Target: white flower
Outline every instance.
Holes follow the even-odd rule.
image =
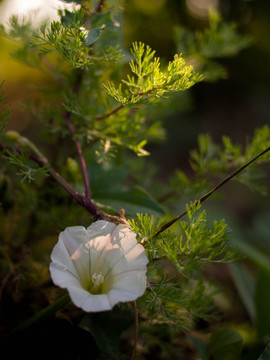
[[[68,290],[71,299],[75,305],[88,312],[95,312],[104,311],[112,309],[115,304],[122,302],[133,301],[143,294],[146,288],[146,273],[148,260],[143,246],[137,243],[136,234],[123,225],[116,225],[112,223],[101,220],[93,223],[87,229],[82,226],[69,227],[59,234],[59,239],[52,252],[51,257],[50,271],[53,282],[60,287]]]
[[[21,18],[26,17],[30,20],[33,25],[38,27],[43,21],[48,20],[51,22],[54,20],[59,21],[58,9],[67,9],[72,11],[73,8],[78,9],[80,6],[73,4],[75,3],[66,4],[62,1],[58,0],[29,0],[25,1],[19,0],[4,0],[0,5],[0,22],[7,27],[9,27],[9,20],[12,15],[17,15]]]

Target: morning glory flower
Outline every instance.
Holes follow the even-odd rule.
[[[53,283],[62,288],[66,288],[73,303],[78,307],[87,312],[97,312],[111,310],[118,302],[126,302],[135,300],[143,294],[146,288],[146,275],[148,259],[143,246],[137,243],[136,234],[127,227],[123,225],[117,225],[103,220],[99,220],[91,224],[87,229],[82,226],[67,227],[64,231],[60,233],[58,242],[53,249],[51,257],[50,271]]]

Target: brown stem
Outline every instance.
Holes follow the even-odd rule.
[[[107,0],[100,0],[98,5],[96,9],[97,14],[98,13],[101,13],[103,11],[105,2]]]
[[[119,105],[110,111],[106,113],[103,115],[99,116],[95,118],[96,121],[100,121],[114,114],[123,108],[125,107],[123,106],[125,105],[121,104]],[[154,92],[152,91],[157,89],[156,87],[155,89],[151,89],[147,91],[143,92],[138,92],[137,94],[131,95],[130,100],[135,97],[138,96],[142,96],[147,95],[152,93],[150,92]]]
[[[87,203],[84,197],[83,197],[76,191],[66,182],[64,178],[62,178],[60,174],[54,170],[54,168],[46,161],[30,153],[26,153],[21,149],[16,147],[14,148],[10,146],[0,143],[0,149],[3,150],[14,150],[18,153],[20,154],[24,153],[32,160],[37,163],[40,167],[44,167],[51,176],[70,194],[79,204],[85,208],[91,213],[94,215],[97,215],[97,209],[94,205]]]
[[[71,114],[67,111],[64,116],[65,121],[68,127],[71,134],[76,147],[76,148],[80,162],[83,178],[85,186],[85,196],[86,200],[90,203],[92,202],[91,200],[89,182],[86,163],[82,153],[81,145],[76,137],[75,130],[70,118]]]
[[[270,150],[270,147],[269,147],[263,151],[239,168],[237,169],[226,177],[220,182],[211,190],[194,203],[196,204],[196,205],[203,202],[209,198],[212,194],[222,186],[225,184],[235,176],[238,174],[255,161],[260,157]],[[177,216],[159,228],[156,232],[154,236],[155,237],[157,236],[168,228],[185,215],[186,215],[187,211],[188,210],[185,210]]]
[[[112,115],[117,112],[124,107],[123,104],[121,104],[109,112],[96,118],[95,120],[100,121]]]
[[[0,143],[0,150],[14,150],[20,154],[24,153],[32,160],[37,163],[40,167],[44,167],[51,176],[73,197],[77,202],[94,216],[94,221],[99,220],[103,220],[115,223],[122,224],[126,226],[130,226],[129,222],[125,218],[124,210],[122,209],[120,212],[120,216],[112,215],[108,214],[102,210],[97,208],[91,201],[89,202],[86,198],[81,195],[70,186],[60,174],[50,165],[46,159],[42,159],[30,153],[27,153],[21,149],[17,147],[13,147]]]

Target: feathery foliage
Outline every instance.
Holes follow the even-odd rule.
[[[168,112],[177,97],[180,101],[183,92],[189,97],[189,89],[201,81],[215,81],[225,75],[225,69],[218,62],[217,58],[233,56],[252,43],[250,38],[239,34],[234,24],[226,24],[216,12],[210,12],[209,27],[200,33],[178,30],[176,37],[177,54],[169,61],[157,57],[155,51],[141,41],[134,41],[129,52],[123,45],[121,2],[116,0],[101,1],[75,1],[78,6],[74,11],[64,10],[59,13],[59,21],[41,24],[40,29],[35,29],[27,19],[11,18],[9,30],[1,30],[1,35],[9,39],[16,39],[22,46],[12,54],[16,59],[48,76],[40,85],[36,101],[27,105],[27,116],[41,129],[28,139],[21,134],[7,130],[9,111],[4,108],[0,113],[0,153],[1,157],[0,196],[0,235],[4,240],[0,247],[0,268],[3,274],[0,296],[5,293],[12,313],[19,298],[24,298],[23,304],[41,301],[34,309],[44,311],[44,307],[55,300],[56,290],[51,286],[48,270],[49,255],[58,233],[67,226],[89,225],[89,213],[93,221],[99,219],[128,224],[137,235],[137,239],[144,247],[149,259],[147,288],[145,294],[137,301],[143,320],[150,324],[166,324],[173,330],[190,331],[198,319],[208,320],[216,314],[215,299],[218,289],[205,274],[208,267],[232,262],[241,258],[225,220],[211,220],[198,199],[212,188],[212,177],[222,178],[230,172],[242,166],[270,146],[270,130],[267,125],[255,130],[253,139],[247,139],[246,148],[234,144],[229,137],[223,136],[221,145],[213,142],[210,134],[198,135],[198,149],[190,151],[190,164],[195,176],[193,181],[182,169],[177,169],[166,184],[160,181],[153,164],[144,161],[141,157],[151,154],[147,144],[164,139],[166,124],[153,114]],[[268,153],[233,179],[262,192],[260,165],[270,161]],[[187,210],[177,217],[178,221],[173,227],[170,222],[179,209],[181,200]],[[33,289],[38,293],[29,300],[26,294]],[[77,319],[79,314],[73,309],[67,316]],[[20,283],[16,293],[11,279]],[[15,177],[11,167],[15,167],[21,181]],[[15,326],[16,319],[12,318],[9,326]],[[6,98],[0,91],[0,103]],[[31,255],[23,253],[26,248],[31,250]],[[176,106],[182,107],[183,102],[177,101]],[[34,310],[29,305],[26,314]],[[167,224],[166,230],[158,231]],[[145,172],[141,163],[146,164]]]

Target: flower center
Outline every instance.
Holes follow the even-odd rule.
[[[93,274],[88,286],[87,289],[91,294],[102,294],[105,292],[105,288],[104,277],[101,271],[100,273],[95,273]]]

